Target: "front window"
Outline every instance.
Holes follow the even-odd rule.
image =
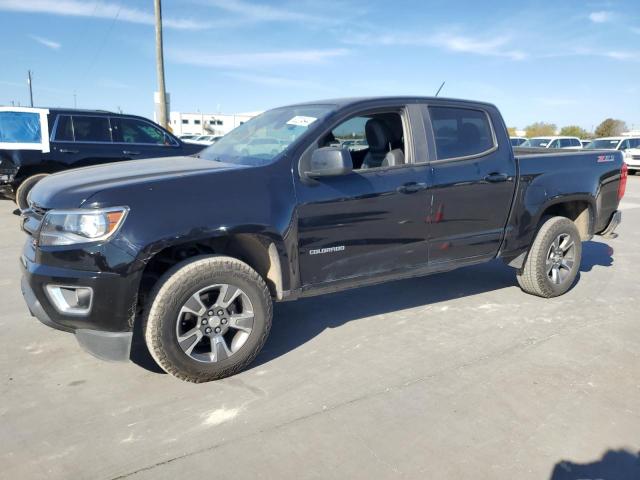
[[[551,141],[551,139],[547,138],[532,138],[524,142],[521,146],[524,147],[531,147],[544,148],[548,147],[548,146]]]
[[[590,149],[617,149],[619,142],[620,144],[620,139],[597,139],[590,142],[585,148]]]
[[[325,117],[334,107],[330,105],[305,105],[301,106],[279,108],[268,111],[244,123],[201,152],[199,156],[204,159],[249,166],[261,166],[271,163],[274,159],[278,155],[308,130],[311,125]]]
[[[40,119],[39,113],[23,112],[0,111],[0,143],[40,144],[42,139]]]
[[[175,144],[169,136],[159,128],[146,121],[130,118],[111,118],[114,129],[114,140],[118,142],[140,144],[161,145],[166,146]]]

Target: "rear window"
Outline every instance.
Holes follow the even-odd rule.
[[[41,144],[42,136],[39,113],[2,111],[0,113],[0,143]]]
[[[67,115],[62,115],[58,117],[55,135],[55,141],[66,141],[71,142],[74,140],[73,131],[73,127],[72,123],[71,116]]]
[[[494,147],[494,141],[488,116],[485,111],[454,107],[428,107],[434,132],[438,159],[465,157],[484,153]]]
[[[76,142],[90,142],[111,143],[111,131],[108,117],[88,116],[74,116],[72,117],[73,121],[73,129]]]

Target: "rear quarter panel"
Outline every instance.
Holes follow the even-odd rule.
[[[533,240],[540,221],[548,208],[561,203],[576,201],[586,202],[590,205],[591,221],[591,234],[598,233],[604,229],[619,203],[617,196],[623,159],[621,152],[601,151],[588,152],[572,151],[552,153],[519,155],[518,149],[514,149],[520,173],[519,180],[504,242],[501,251],[501,256],[506,259],[515,257],[528,249]]]

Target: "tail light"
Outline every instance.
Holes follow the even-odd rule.
[[[628,173],[628,167],[627,165],[624,161],[621,168],[621,173],[618,191],[618,200],[622,199],[625,193],[627,181]]]

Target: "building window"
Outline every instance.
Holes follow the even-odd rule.
[[[184,125],[189,124],[189,120],[187,119],[182,119],[182,124]]]
[[[194,119],[194,124],[196,125],[200,125],[201,123],[201,121],[196,119],[195,121]]]

